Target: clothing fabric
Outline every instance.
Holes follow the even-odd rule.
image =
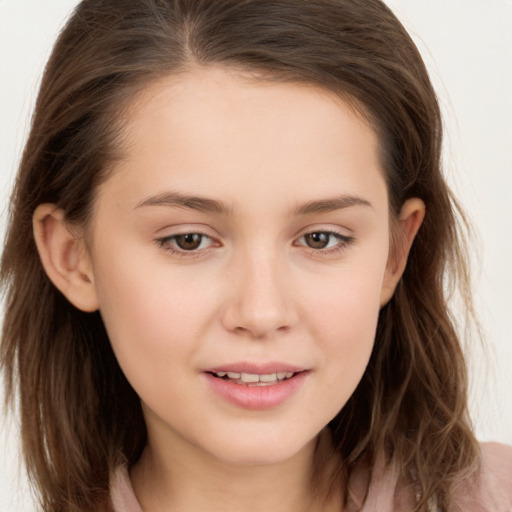
[[[482,451],[482,463],[481,470],[477,478],[461,486],[457,491],[456,508],[453,512],[512,512],[512,447],[496,443],[486,443],[481,445]],[[361,512],[409,512],[413,509],[414,498],[400,483],[397,471],[376,469],[373,474],[369,489],[369,493]],[[112,480],[111,487],[111,498],[115,512],[143,512],[135,496],[126,467],[119,467]],[[436,512],[435,503],[431,511]]]

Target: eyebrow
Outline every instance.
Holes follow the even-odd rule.
[[[319,200],[310,201],[297,207],[294,213],[298,215],[317,214],[330,212],[356,206],[361,206],[372,207],[370,202],[360,197],[349,195],[343,195],[341,196]]]
[[[204,197],[185,194],[178,192],[167,192],[151,196],[139,202],[135,207],[136,209],[154,206],[180,207],[199,211],[209,213],[224,215],[231,213],[231,209],[227,207],[224,203],[214,199]],[[318,214],[330,212],[356,206],[372,207],[371,203],[363,198],[351,195],[344,195],[326,199],[309,201],[295,208],[294,215],[299,215]]]
[[[208,198],[184,194],[177,192],[168,192],[149,197],[136,204],[135,209],[151,206],[158,206],[179,207],[201,211],[202,212],[220,214],[225,214],[229,213],[229,208],[219,201]]]

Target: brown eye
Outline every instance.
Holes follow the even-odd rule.
[[[327,247],[333,234],[326,232],[315,232],[304,235],[304,240],[307,246],[314,249],[323,249]]]
[[[178,235],[173,237],[176,245],[182,250],[187,251],[192,251],[198,249],[201,245],[204,236],[198,233],[188,233],[190,234]]]
[[[207,235],[200,233],[195,233],[186,233],[173,235],[157,239],[155,241],[158,246],[174,255],[181,256],[195,256],[203,254],[210,248],[220,246],[220,244]]]

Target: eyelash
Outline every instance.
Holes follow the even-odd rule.
[[[306,245],[300,244],[295,243],[294,245],[299,245],[306,248],[314,255],[325,256],[329,256],[337,254],[342,252],[350,245],[355,241],[355,238],[352,236],[343,235],[335,231],[327,230],[315,230],[303,234],[298,240],[302,240],[309,235],[322,234],[337,239],[337,243],[334,247],[327,249],[317,249],[310,247]]]
[[[190,232],[178,233],[173,235],[155,239],[156,244],[161,248],[175,256],[185,258],[190,258],[197,257],[203,254],[211,248],[211,246],[207,248],[201,249],[187,250],[178,248],[171,245],[174,241],[175,244],[178,237],[185,237],[188,235],[198,235],[202,237],[201,244],[202,244],[204,239],[210,239],[213,243],[213,245],[219,246],[220,244],[216,244],[210,235],[197,231],[192,231]]]
[[[305,247],[312,255],[321,256],[328,256],[340,253],[355,241],[354,237],[341,234],[337,232],[328,230],[318,230],[305,233],[300,236],[294,244],[296,246]],[[184,237],[190,235],[197,235],[201,237],[201,245],[204,239],[209,239],[213,242],[213,246],[221,246],[208,235],[203,232],[190,232],[180,233],[156,239],[155,243],[161,248],[175,256],[186,258],[198,257],[211,249],[212,245],[206,248],[189,250],[173,247],[171,244],[176,242],[177,237]],[[305,244],[300,244],[297,242],[309,235],[318,235],[320,234],[327,235],[334,238],[338,241],[334,247],[327,249],[316,249]]]

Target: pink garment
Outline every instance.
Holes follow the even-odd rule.
[[[512,512],[512,447],[507,446],[496,443],[481,444],[482,452],[482,469],[479,480],[461,488],[458,494],[460,497],[453,512]],[[367,500],[361,512],[410,512],[412,508],[411,496],[398,486],[398,478],[396,473],[389,471],[374,472]],[[121,467],[114,476],[111,487],[111,496],[115,512],[143,512],[136,498],[130,481],[128,472],[125,467]],[[435,506],[431,510],[435,512]]]

